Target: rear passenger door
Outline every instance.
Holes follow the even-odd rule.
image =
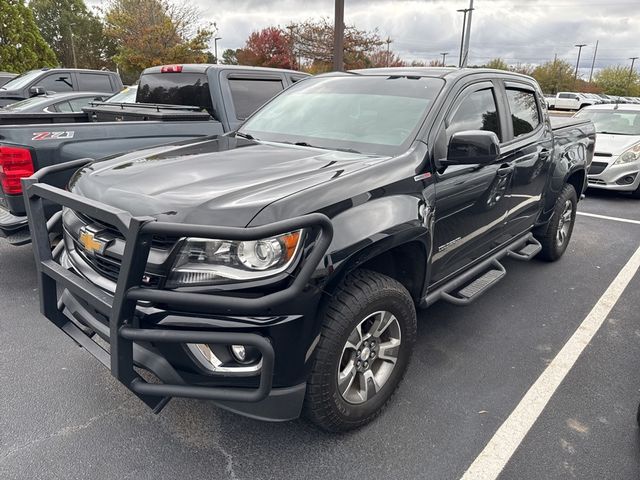
[[[485,256],[499,245],[508,209],[504,199],[511,177],[511,171],[501,158],[491,165],[451,165],[438,169],[436,176],[436,203],[435,207],[434,250],[432,257],[431,282],[438,282]],[[472,130],[494,131],[502,143],[505,136],[504,116],[502,104],[498,100],[495,84],[489,81],[483,81],[466,88],[457,97],[446,116],[436,135],[433,152],[436,168],[440,165],[438,160],[446,158],[449,140],[454,133]]]
[[[513,169],[512,180],[505,197],[508,208],[508,214],[505,232],[508,237],[515,237],[527,231],[536,221],[542,205],[542,197],[549,173],[553,143],[552,131],[545,119],[541,95],[530,84],[523,82],[505,82],[503,86],[504,92],[502,98],[506,99],[507,120],[507,140],[502,147],[505,162]]]
[[[77,91],[96,92],[115,92],[116,90],[115,85],[112,85],[110,75],[100,73],[76,72],[77,82],[78,86]]]
[[[230,130],[236,130],[248,117],[265,103],[283,90],[288,84],[283,75],[275,73],[260,73],[227,71],[223,73],[222,89]]]

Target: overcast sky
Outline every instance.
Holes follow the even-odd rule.
[[[575,65],[578,51],[574,44],[585,43],[580,63],[582,76],[588,77],[596,41],[600,40],[596,68],[614,64],[630,65],[629,57],[640,56],[640,0],[496,0],[475,0],[471,36],[470,64],[480,64],[499,56],[511,64],[520,63],[538,64],[553,59],[555,54]],[[390,36],[393,41],[391,48],[406,60],[428,60],[440,58],[440,52],[449,52],[451,61],[458,58],[463,15],[455,10],[468,7],[469,0],[345,0],[345,22],[366,29],[377,28],[383,37]],[[247,37],[251,32],[270,25],[285,25],[289,22],[324,16],[333,18],[334,0],[196,0],[206,20],[217,22],[219,30],[218,50],[242,47]],[[93,5],[101,0],[92,0]]]

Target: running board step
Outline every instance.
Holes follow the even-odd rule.
[[[517,250],[511,250],[507,251],[507,257],[522,261],[529,261],[535,257],[542,249],[542,246],[539,241],[532,236],[527,238],[527,243],[522,247]]]
[[[468,305],[479,297],[499,281],[506,275],[506,270],[501,263],[496,260],[489,265],[488,269],[459,289],[448,292],[442,292],[441,299],[456,305]]]

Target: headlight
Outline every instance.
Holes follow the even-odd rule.
[[[217,284],[255,280],[271,276],[283,271],[291,264],[295,257],[303,237],[303,231],[300,230],[264,239],[252,241],[232,241],[198,238],[185,238],[167,279],[167,288]]]
[[[640,160],[640,142],[626,151],[621,155],[619,157],[614,163],[614,165],[626,164]]]

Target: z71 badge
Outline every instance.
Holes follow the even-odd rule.
[[[37,141],[45,140],[64,139],[70,139],[74,137],[74,131],[58,131],[54,132],[34,132],[33,135],[32,140]]]

